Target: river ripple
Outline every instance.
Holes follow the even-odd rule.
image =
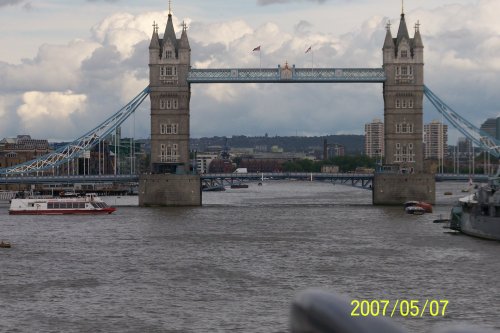
[[[287,332],[290,302],[299,291],[312,287],[335,291],[357,299],[448,299],[449,303],[445,317],[394,318],[411,332],[426,332],[436,325],[466,323],[500,329],[500,266],[499,262],[500,243],[446,233],[441,225],[432,223],[439,215],[448,216],[452,202],[460,196],[462,184],[438,183],[438,203],[433,214],[418,216],[406,215],[401,207],[376,207],[371,205],[370,191],[322,183],[271,181],[261,186],[252,183],[249,188],[205,193],[202,208],[120,208],[110,216],[8,216],[6,206],[0,206],[0,239],[9,240],[14,247],[0,251],[0,332]],[[453,196],[443,196],[444,191],[453,191]]]

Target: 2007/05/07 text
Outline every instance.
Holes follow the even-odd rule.
[[[449,302],[448,300],[432,300],[426,299],[425,301],[415,300],[405,300],[407,299],[393,301],[381,299],[382,300],[358,300],[356,299],[351,301],[351,305],[353,308],[350,315],[354,317],[358,316],[365,317],[390,316],[399,315],[403,317],[422,317],[426,314],[434,317],[441,316],[445,316],[446,309]]]

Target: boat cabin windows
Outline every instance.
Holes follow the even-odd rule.
[[[109,206],[106,203],[102,202],[93,202],[91,203],[94,208],[106,208]]]
[[[85,207],[85,202],[48,202],[47,207],[49,209],[84,209]]]

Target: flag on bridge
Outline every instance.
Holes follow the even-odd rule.
[[[312,50],[312,46],[311,46],[304,52],[306,53],[310,52]]]
[[[260,51],[261,47],[260,44],[259,46],[254,48],[252,51],[252,52],[256,51]]]

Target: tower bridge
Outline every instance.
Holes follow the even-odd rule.
[[[96,145],[125,121],[149,94],[151,104],[151,173],[141,176],[139,192],[141,197],[140,203],[144,205],[201,205],[201,181],[199,175],[189,175],[190,100],[192,84],[228,83],[373,83],[383,84],[385,145],[384,160],[385,172],[373,175],[373,203],[378,204],[397,204],[410,199],[435,202],[435,184],[434,175],[426,173],[423,167],[423,96],[427,96],[438,111],[454,126],[475,143],[500,158],[500,142],[481,131],[457,113],[424,85],[424,47],[420,33],[420,25],[416,23],[413,38],[409,35],[404,12],[401,13],[400,22],[396,36],[392,36],[391,28],[388,24],[382,47],[382,66],[378,68],[298,68],[287,63],[274,68],[191,69],[191,53],[186,24],[182,26],[181,36],[177,39],[170,10],[162,38],[155,23],[149,47],[149,86],[124,107],[104,122],[71,143],[51,153],[19,165],[0,169],[0,175],[24,175],[52,169],[79,156],[86,150]]]

